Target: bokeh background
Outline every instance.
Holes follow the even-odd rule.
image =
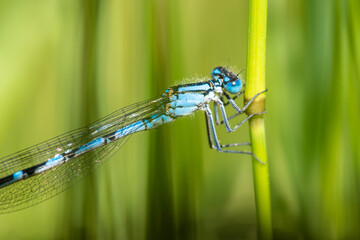
[[[0,150],[2,157],[93,121],[117,109],[161,94],[169,86],[208,77],[212,68],[219,65],[230,65],[235,72],[246,68],[248,1],[180,0],[122,0],[94,1],[46,0],[32,1],[0,1]],[[360,211],[360,107],[360,2],[356,0],[270,0],[268,11],[267,74],[267,107],[266,124],[271,183],[274,235],[276,239],[360,239]],[[136,134],[104,165],[71,189],[39,205],[17,212],[0,216],[0,239],[256,239],[256,224],[251,159],[247,156],[221,154],[208,148],[203,112],[155,130]],[[223,142],[244,142],[249,139],[247,125],[232,134],[227,134],[221,125],[218,131]]]

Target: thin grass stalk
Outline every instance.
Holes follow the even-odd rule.
[[[149,153],[148,173],[147,206],[146,239],[176,239],[174,207],[173,194],[172,170],[171,131],[164,126],[150,133],[151,138],[149,143],[150,155]],[[150,1],[145,1],[149,9],[147,27],[149,30],[148,40],[150,52],[149,55],[150,77],[151,85],[150,90],[153,97],[164,89],[169,86],[169,75],[170,77],[169,66],[170,60],[168,50],[167,52],[169,42],[168,27],[169,17],[168,12],[169,6],[167,0],[154,0]]]
[[[272,229],[271,206],[270,192],[269,175],[269,166],[267,156],[265,133],[264,115],[259,115],[250,119],[249,123],[250,131],[250,135],[252,146],[252,151],[259,159],[266,164],[262,164],[253,158],[253,168],[254,186],[256,206],[258,233],[259,239],[272,239]],[[248,41],[247,64],[247,72],[245,96],[245,102],[249,101],[253,96],[260,92],[265,90],[265,63],[267,12],[267,0],[249,0],[249,28]],[[263,112],[265,108],[265,94],[260,94],[247,110],[247,114]]]

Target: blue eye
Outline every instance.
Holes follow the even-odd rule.
[[[240,79],[238,78],[237,80],[229,82],[225,85],[226,90],[230,93],[232,94],[236,94],[240,92],[242,88],[242,83]]]

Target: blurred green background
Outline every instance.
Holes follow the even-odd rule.
[[[146,0],[94,1],[46,0],[32,1],[21,0],[17,1],[0,1],[0,156],[7,155],[93,121],[117,109],[161,94],[167,87],[209,76],[211,69],[219,65],[235,66],[233,70],[245,69],[247,39],[248,1],[227,0],[223,1],[203,0],[192,1]],[[356,0],[292,0],[271,0],[268,11],[267,75],[267,107],[266,124],[272,196],[274,235],[276,239],[360,239],[360,211],[360,97],[360,2]],[[247,156],[221,154],[208,148],[203,114],[199,113],[152,131],[135,134],[113,157],[93,174],[69,190],[43,203],[15,213],[0,215],[0,239],[7,239],[229,239],[256,239],[256,226],[251,159]],[[248,129],[245,125],[235,133],[228,135],[223,127],[217,128],[223,142],[243,142],[248,140]]]

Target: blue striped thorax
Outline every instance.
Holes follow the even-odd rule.
[[[230,71],[226,68],[219,66],[221,67],[217,67],[212,70],[211,75],[214,81],[220,83],[224,91],[225,91],[231,94],[236,94],[240,92],[242,90],[243,86],[241,79],[236,75]]]

